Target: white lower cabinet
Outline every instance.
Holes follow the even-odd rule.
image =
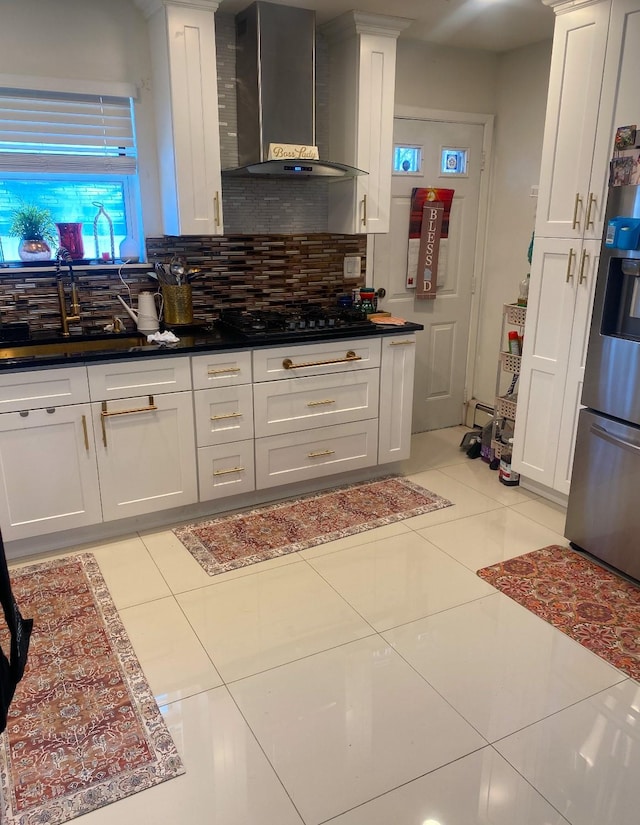
[[[416,337],[415,334],[385,338],[382,342],[382,350],[380,378],[379,441],[378,463],[382,464],[408,458],[410,454],[414,373],[415,367]]]
[[[198,474],[200,497],[201,502],[228,496],[251,492],[255,489],[254,456],[254,440],[248,440],[198,448]]]
[[[378,423],[376,418],[352,423],[299,432],[256,439],[256,487],[261,489],[364,468],[377,464]]]
[[[94,440],[90,422],[91,411],[89,404],[72,405],[10,412],[0,415],[0,524],[4,540],[11,541],[99,523],[102,519]]]
[[[92,403],[93,423],[96,444],[104,521],[126,518],[195,503],[198,499],[192,392],[186,391]]]

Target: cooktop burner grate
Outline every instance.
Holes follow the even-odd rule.
[[[246,338],[273,338],[297,335],[331,336],[341,331],[366,330],[372,328],[372,323],[358,309],[342,307],[326,308],[315,305],[301,305],[278,308],[246,310],[223,310],[217,325],[223,329],[237,333]]]

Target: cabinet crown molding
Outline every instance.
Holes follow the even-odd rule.
[[[355,34],[370,34],[397,38],[401,32],[410,26],[415,20],[405,18],[388,16],[356,11],[350,11],[319,27],[324,36],[330,41],[335,41],[347,38]]]
[[[146,18],[149,18],[159,10],[163,8],[172,6],[180,8],[193,8],[211,11],[215,13],[219,6],[219,0],[134,0],[135,4],[143,13]]]

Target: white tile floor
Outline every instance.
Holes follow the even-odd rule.
[[[210,579],[169,531],[147,533],[93,548],[136,651],[186,765],[186,774],[81,818],[83,825],[303,825],[536,825],[638,825],[640,815],[640,686],[476,577],[476,569],[551,543],[563,543],[563,510],[518,488],[504,488],[482,460],[470,461],[459,448],[462,427],[415,436],[413,454],[404,471],[413,480],[455,502],[453,507]]]

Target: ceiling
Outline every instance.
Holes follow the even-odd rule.
[[[472,48],[496,52],[502,52],[539,42],[552,37],[555,14],[540,0],[396,0],[392,4],[387,0],[269,0],[279,4],[314,9],[318,26],[351,9],[385,15],[408,18],[415,21],[399,36],[459,48]],[[251,0],[221,0],[218,12],[235,14],[248,6]]]

